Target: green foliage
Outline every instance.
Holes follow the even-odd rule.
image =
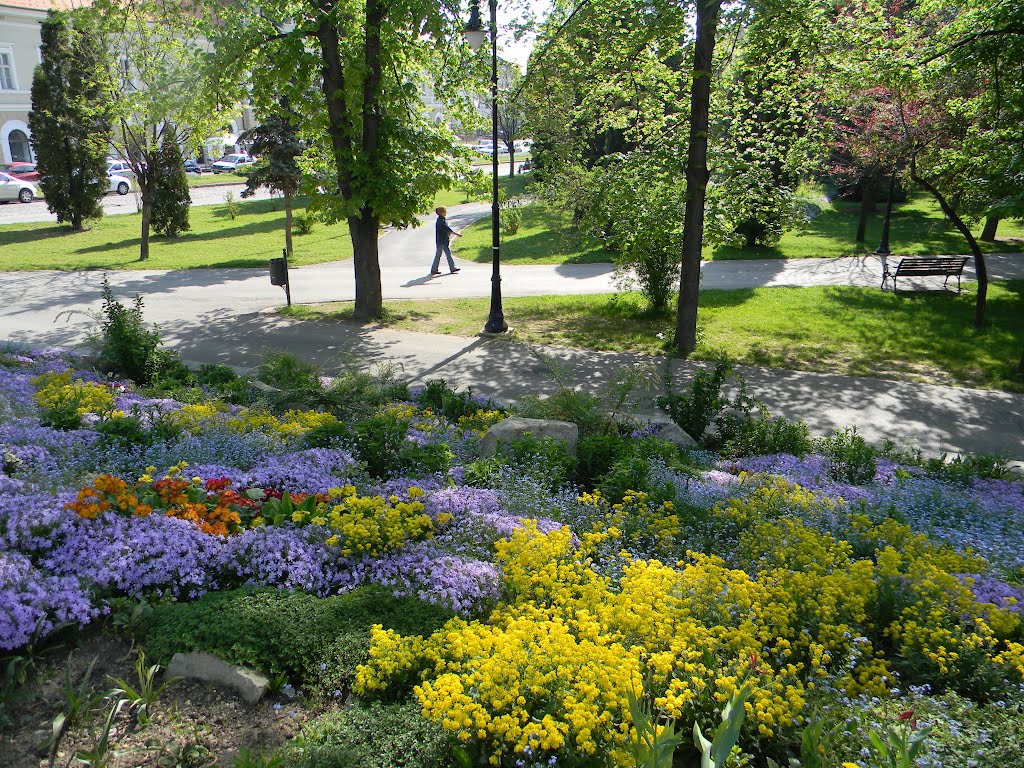
[[[724,454],[735,457],[739,456],[784,453],[802,456],[811,451],[812,443],[806,423],[800,420],[793,422],[780,417],[773,417],[760,410],[754,411],[735,410],[721,417],[718,422],[718,434],[710,443]]]
[[[426,381],[416,397],[418,403],[433,410],[437,413],[454,422],[465,416],[471,416],[479,411],[497,407],[490,403],[482,404],[474,399],[471,389],[461,392],[455,390],[444,380],[436,379]]]
[[[628,442],[615,433],[610,435],[592,435],[581,437],[578,442],[575,460],[572,465],[571,481],[583,489],[593,489],[598,480],[607,474],[628,449]]]
[[[695,722],[693,732],[695,744],[701,753],[701,768],[725,768],[739,738],[741,728],[745,718],[745,704],[754,691],[750,682],[745,682],[734,693],[721,712],[721,722],[716,729],[712,741],[707,740],[701,732],[699,725]]]
[[[856,485],[868,483],[874,478],[876,453],[857,432],[856,427],[848,427],[821,440],[820,449],[829,460],[828,474],[835,480]]]
[[[223,211],[226,217],[233,221],[239,216],[240,208],[234,197],[234,193],[230,190],[226,192],[225,191],[224,200],[225,205]]]
[[[421,716],[418,705],[412,702],[389,704],[374,703],[328,713],[305,725],[302,731],[282,752],[282,768],[424,768],[449,768],[452,764],[448,738],[439,726],[431,723]]]
[[[147,329],[143,317],[143,298],[136,294],[132,307],[128,308],[115,299],[107,278],[104,274],[102,291],[103,303],[100,318],[100,330],[90,340],[95,350],[98,368],[114,375],[129,379],[142,386],[146,386],[175,359],[169,351],[162,349],[159,329]]]
[[[154,231],[171,238],[191,229],[189,222],[189,211],[191,200],[187,177],[183,164],[181,147],[173,136],[165,136],[156,155],[157,164],[154,170],[155,184],[151,222]]]
[[[418,476],[446,471],[450,468],[453,457],[451,449],[444,443],[420,445],[413,441],[405,439],[409,426],[408,419],[389,412],[372,416],[359,422],[356,426],[355,450],[360,460],[364,462],[371,476],[381,479],[387,479],[403,473],[409,473]]]
[[[327,695],[336,690],[345,698],[350,690],[356,666],[367,659],[370,626],[377,623],[406,635],[425,635],[437,629],[452,615],[444,609],[409,598],[397,598],[379,587],[361,587],[343,595],[320,598],[307,594],[274,589],[244,589],[211,593],[192,603],[168,603],[154,607],[154,613],[139,627],[138,640],[152,657],[164,663],[176,652],[205,651],[232,663],[253,667],[269,675],[283,674],[296,684]]]
[[[499,219],[503,233],[510,236],[515,235],[518,231],[523,219],[522,208],[522,201],[517,198],[510,198],[503,201],[500,206]]]
[[[110,49],[96,29],[82,14],[50,11],[41,27],[40,63],[33,78],[31,91],[32,107],[28,120],[40,175],[40,184],[49,210],[57,215],[58,222],[69,222],[75,231],[82,230],[84,220],[102,217],[103,210],[100,202],[107,190],[106,158],[111,127],[111,120],[104,80]]]
[[[115,694],[121,697],[127,704],[129,713],[134,713],[137,722],[141,725],[146,725],[149,721],[149,708],[167,687],[182,678],[178,677],[170,678],[157,687],[155,678],[162,668],[159,664],[147,666],[145,662],[145,652],[140,650],[136,660],[135,667],[137,678],[137,687],[128,682],[118,678],[110,678],[115,687]]]
[[[295,234],[302,235],[307,235],[312,233],[317,221],[316,217],[309,212],[296,214],[293,218],[293,225]]]
[[[948,480],[968,484],[975,478],[988,479],[1004,479],[1010,476],[1010,470],[1006,456],[987,454],[958,454],[950,459],[944,453],[942,456],[925,460],[923,466],[929,473]]]
[[[627,694],[630,713],[635,731],[635,741],[627,745],[637,768],[673,768],[673,756],[678,746],[683,743],[683,737],[676,733],[674,720],[669,722],[662,728],[658,722],[656,711],[645,695],[641,702],[631,690]]]
[[[674,422],[696,440],[701,441],[709,426],[730,402],[721,392],[722,387],[732,371],[732,365],[725,361],[719,361],[711,372],[700,368],[694,375],[688,391],[677,393],[671,392],[671,378],[666,374],[665,394],[657,398],[657,405],[667,413]]]
[[[271,352],[266,357],[256,373],[257,379],[269,385],[284,391],[317,390],[322,389],[319,370],[316,366],[289,353]]]
[[[259,162],[251,169],[246,178],[246,188],[241,194],[242,198],[252,197],[261,186],[288,196],[297,194],[303,178],[295,159],[302,154],[304,147],[300,139],[294,122],[295,118],[286,101],[277,104],[277,111],[266,115],[260,125],[244,132],[238,139],[250,144],[250,152],[260,158]]]

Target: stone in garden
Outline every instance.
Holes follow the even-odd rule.
[[[269,680],[257,671],[244,667],[233,666],[210,654],[204,653],[175,653],[165,673],[172,677],[178,676],[188,679],[194,679],[234,689],[247,704],[254,704],[259,701],[269,688]]]
[[[511,442],[525,437],[529,435],[538,440],[551,439],[565,443],[569,456],[575,455],[578,436],[578,427],[571,422],[515,417],[510,417],[492,426],[484,436],[481,447],[481,456],[486,457],[495,454],[499,443]]]
[[[698,443],[690,434],[674,423],[668,423],[654,436],[661,440],[674,444],[682,448],[694,448],[699,447]]]

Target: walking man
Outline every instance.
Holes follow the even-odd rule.
[[[451,234],[461,238],[461,234],[451,229],[446,220],[447,208],[439,207],[434,210],[438,217],[435,226],[435,235],[436,253],[431,268],[431,275],[440,274],[439,268],[442,252],[446,255],[451,274],[461,271],[455,266],[450,245]]]

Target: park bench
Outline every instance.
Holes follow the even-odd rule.
[[[967,261],[967,257],[932,257],[905,257],[900,260],[896,267],[895,271],[890,271],[887,263],[883,264],[883,275],[881,288],[884,290],[887,280],[891,278],[893,282],[893,292],[897,292],[896,281],[897,277],[945,276],[944,288],[948,282],[949,278],[955,276],[958,282],[957,292],[961,291],[960,281],[962,272]]]

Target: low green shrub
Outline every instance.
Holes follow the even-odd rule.
[[[923,465],[928,473],[947,480],[964,484],[968,484],[975,479],[1004,479],[1010,476],[1010,469],[1005,456],[989,454],[959,454],[950,459],[944,453],[941,457],[924,460]]]
[[[518,401],[515,407],[516,415],[521,417],[565,421],[577,424],[580,436],[608,433],[610,426],[610,419],[600,398],[589,393],[576,391],[568,388],[562,388],[547,398],[542,398],[532,395],[525,396]]]
[[[829,459],[828,475],[835,480],[855,485],[868,483],[874,478],[876,467],[876,451],[864,441],[863,437],[858,434],[856,427],[848,427],[821,440],[819,444],[820,451]]]
[[[578,486],[585,489],[591,489],[595,487],[600,478],[609,472],[614,464],[629,450],[629,443],[617,434],[609,435],[592,435],[580,438],[577,445],[577,452],[572,467],[570,478]]]
[[[706,431],[716,418],[730,403],[729,399],[722,394],[721,390],[727,378],[732,372],[732,365],[725,361],[719,361],[712,371],[701,369],[696,372],[687,391],[679,393],[671,392],[671,380],[666,376],[665,394],[657,397],[656,404],[665,411],[675,423],[700,443]]]
[[[383,704],[377,702],[323,715],[305,725],[300,735],[280,753],[283,768],[446,768],[453,765],[449,739],[442,730],[422,717],[418,705],[413,703]]]
[[[379,479],[386,479],[402,474],[418,476],[447,471],[451,465],[453,454],[449,446],[442,443],[429,443],[421,445],[406,438],[409,425],[406,419],[391,412],[386,412],[365,419],[356,425],[354,446],[359,459],[364,462],[370,475]]]
[[[463,417],[472,415],[487,407],[479,404],[473,400],[472,391],[458,392],[451,388],[445,380],[430,380],[425,383],[415,399],[420,405],[430,408],[450,420],[455,421]]]
[[[315,217],[307,213],[296,213],[292,220],[293,230],[296,235],[307,235],[312,233],[316,223]]]
[[[807,425],[802,421],[792,422],[780,417],[772,417],[762,412],[755,414],[737,412],[726,415],[718,421],[718,435],[707,442],[723,454],[733,457],[785,453],[803,457],[813,448]]]
[[[328,697],[338,690],[338,698],[347,697],[357,666],[367,659],[370,626],[377,623],[406,635],[426,635],[437,629],[453,615],[443,608],[411,598],[398,598],[378,587],[361,587],[345,594],[321,598],[303,593],[263,588],[246,588],[208,594],[191,603],[167,603],[155,606],[151,615],[141,622],[137,637],[151,659],[166,664],[175,652],[209,652],[231,663],[253,667],[271,676],[284,675],[293,683]]]
[[[263,363],[257,370],[256,378],[266,384],[288,393],[304,390],[322,390],[319,370],[312,364],[303,360],[292,354],[275,352],[267,355]]]

